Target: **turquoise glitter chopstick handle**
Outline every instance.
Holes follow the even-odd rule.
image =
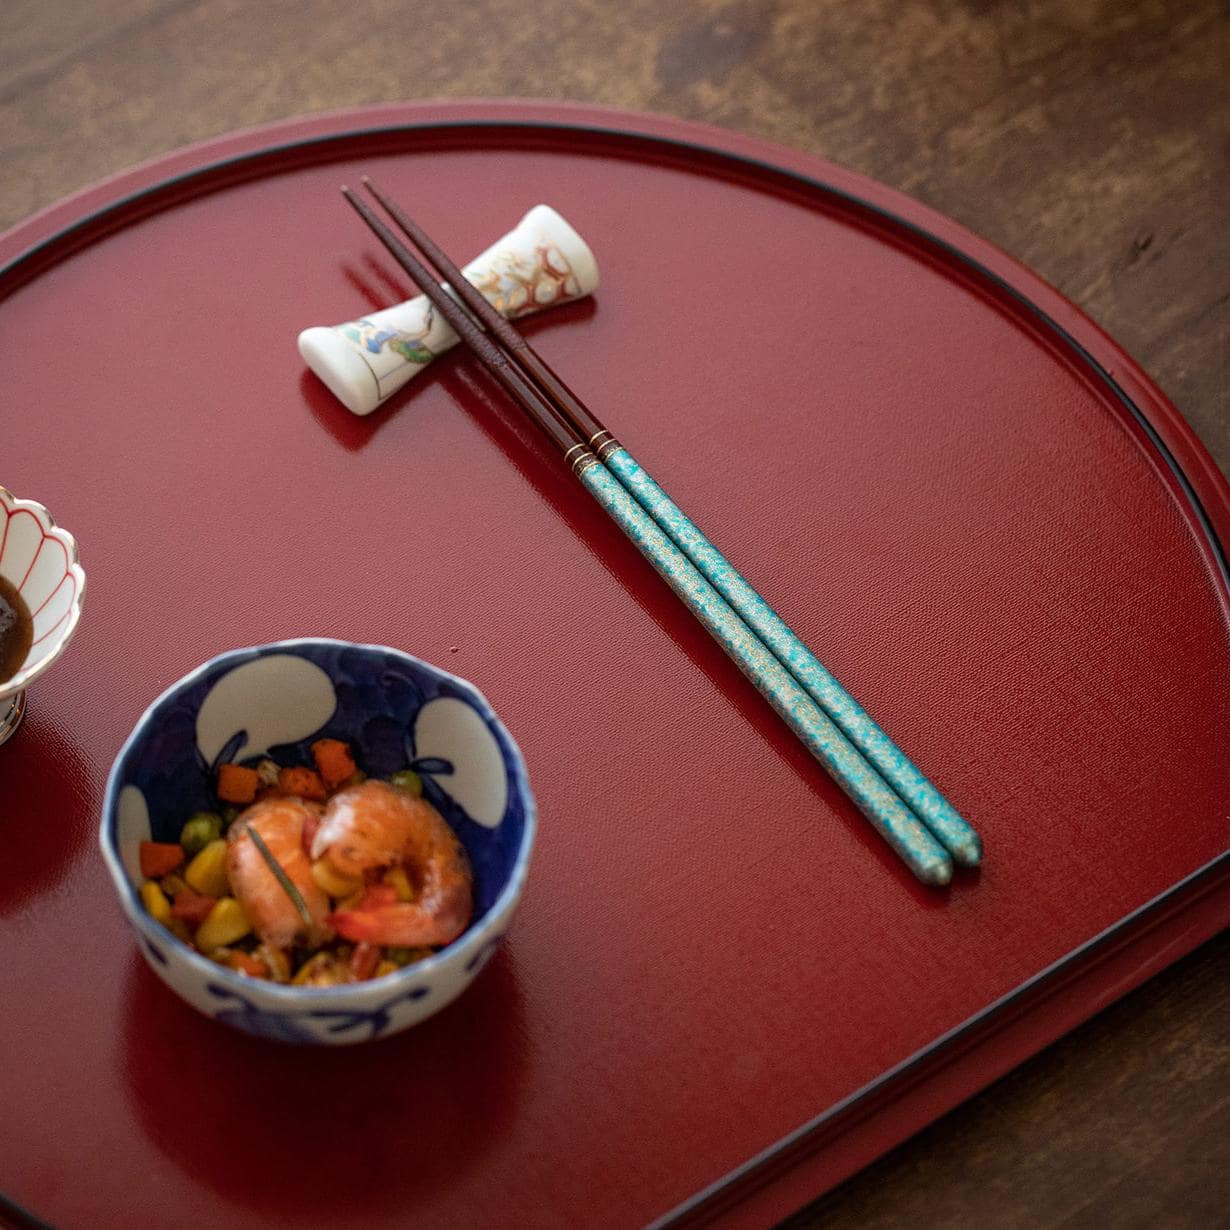
[[[607,469],[589,454],[576,466],[577,476],[708,631],[919,879],[934,886],[949,883],[953,865],[946,851],[861,754],[823,712],[741,618]]]
[[[623,446],[602,446],[601,459],[728,603],[891,786],[950,853],[957,863],[973,867],[980,862],[982,850],[979,835],[916,767],[731,564],[722,555]]]

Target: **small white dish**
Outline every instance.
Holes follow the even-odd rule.
[[[31,500],[19,499],[0,486],[0,575],[18,592],[28,608],[33,622],[33,641],[19,670],[0,684],[0,744],[7,740],[19,726],[26,707],[26,687],[60,657],[78,625],[85,586],[85,575],[78,558],[78,547],[72,535],[57,526],[45,506]]]

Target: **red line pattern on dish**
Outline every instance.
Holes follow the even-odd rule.
[[[65,558],[65,568],[69,566],[68,552],[58,540],[45,531],[41,521],[32,511],[22,508],[17,508],[9,511],[6,521],[4,538],[0,543],[0,560],[2,560],[13,521],[19,516],[29,517],[38,532],[38,543],[19,583],[15,587],[19,593],[23,590],[38,560],[44,546],[48,542],[54,542],[64,550]]]
[[[39,546],[36,551],[26,575],[26,581],[48,544],[52,544],[60,549],[64,557],[64,577],[70,574],[71,562],[68,550],[60,540],[48,534],[44,533]],[[23,585],[18,587],[19,592],[23,592],[25,581],[23,579]],[[39,606],[40,611],[46,604],[46,599]],[[58,588],[62,581],[57,583],[52,593]],[[32,618],[38,612],[30,611]]]
[[[71,585],[71,593],[63,613],[54,623],[31,642],[31,650],[51,637],[71,618],[78,595],[78,582],[71,570],[71,558],[67,547],[62,541],[45,531],[39,518],[27,508],[8,509],[0,540],[0,561],[7,546],[10,529],[15,518],[20,515],[28,517],[34,522],[39,534],[39,541],[20,581],[15,587],[19,594],[23,592],[44,550],[51,543],[60,549],[64,558],[64,572],[49,593],[30,614],[33,620],[62,592],[66,581]]]
[[[62,541],[45,531],[40,519],[27,508],[8,509],[0,541],[0,561],[3,557],[11,526],[15,518],[20,515],[28,517],[34,522],[39,534],[39,540],[20,582],[15,587],[19,594],[23,592],[45,548],[51,544],[59,548],[64,557],[63,574],[37,608],[30,612],[31,619],[35,619],[62,590],[66,581],[72,585],[72,592],[63,614],[47,629],[31,642],[31,650],[51,636],[70,618],[78,595],[78,582],[71,570],[71,558],[68,549]]]
[[[75,589],[75,580],[70,572],[66,571],[37,609],[29,611],[32,620],[36,619],[61,589],[66,581],[72,581]],[[66,561],[66,570],[68,566],[67,551],[65,551]],[[72,603],[70,598],[70,609]]]
[[[35,550],[21,582],[16,587],[20,594],[32,571],[46,537],[41,524],[36,516],[27,509],[16,509],[10,516],[10,524],[14,517],[24,514],[32,519],[39,533],[40,537],[39,545]]]
[[[76,578],[71,576],[67,578],[73,582],[73,596],[65,611],[55,623],[31,643],[31,650],[52,634],[71,616],[77,595],[77,589]]]

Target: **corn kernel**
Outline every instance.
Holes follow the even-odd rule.
[[[214,905],[198,929],[196,935],[196,946],[206,952],[226,947],[249,933],[252,928],[241,904],[234,897],[222,897]]]
[[[307,960],[291,980],[292,985],[307,986],[328,986],[339,985],[348,981],[348,975],[344,966],[333,956],[326,952],[318,952]]]
[[[188,885],[199,893],[216,898],[226,897],[230,890],[225,864],[227,851],[227,840],[219,838],[206,845],[190,862],[184,872],[184,878]]]
[[[319,887],[333,899],[346,898],[363,888],[363,882],[361,877],[346,876],[335,869],[325,856],[312,863],[311,872],[314,880]]]
[[[373,977],[377,978],[383,977],[389,974],[397,972],[400,967],[394,962],[385,958],[377,964]]]
[[[172,919],[171,906],[168,899],[157,882],[152,880],[146,880],[140,888],[140,895],[147,912],[158,922],[165,926],[169,926]]]
[[[399,866],[394,866],[383,875],[383,882],[394,888],[399,902],[411,902],[415,900],[417,895],[406,874],[405,870]]]
[[[265,943],[258,946],[251,955],[258,960],[263,961],[268,970],[268,975],[271,980],[278,983],[287,983],[290,978],[290,963],[285,951],[269,944]]]
[[[160,886],[166,896],[172,899],[183,891],[186,885],[182,877],[176,873],[170,873],[159,881]]]

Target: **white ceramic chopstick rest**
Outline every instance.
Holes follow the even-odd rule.
[[[458,343],[457,335],[423,295],[337,326],[308,328],[298,335],[298,350],[307,364],[348,409],[358,415],[368,415],[438,355]],[[592,294],[598,284],[597,262],[587,244],[569,223],[551,207],[541,203],[530,210],[516,227],[464,267],[465,275],[503,316],[514,318]]]

